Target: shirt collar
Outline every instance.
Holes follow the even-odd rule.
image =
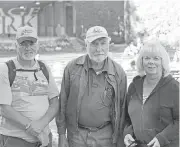
[[[39,68],[38,65],[37,60],[35,60],[35,62],[33,66],[31,67],[25,67],[19,63],[17,56],[14,60],[14,62],[17,68],[28,69],[35,69]]]
[[[115,75],[115,71],[114,66],[112,61],[108,56],[105,61],[105,65],[104,66],[103,71],[106,71],[108,74]],[[88,55],[85,55],[81,57],[77,60],[76,64],[83,65],[86,71],[90,68],[91,68],[91,64],[89,67],[90,60]]]

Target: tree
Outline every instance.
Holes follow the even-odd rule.
[[[161,1],[153,0],[146,1],[142,0],[129,0],[131,1],[126,1],[125,6],[126,33],[125,38],[126,36],[126,40],[133,38],[140,34],[150,37],[157,37],[163,42],[165,46],[169,46],[169,48],[175,48],[174,46],[178,45],[179,37],[176,37],[178,32],[177,30],[180,25],[180,5],[178,5],[179,1],[180,0],[165,0]]]

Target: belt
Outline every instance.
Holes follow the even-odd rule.
[[[112,123],[109,121],[106,122],[98,127],[89,127],[79,124],[78,125],[79,128],[88,130],[88,131],[92,132],[96,132],[101,129],[110,124]]]

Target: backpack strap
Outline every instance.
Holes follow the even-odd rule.
[[[11,87],[15,79],[16,75],[16,67],[13,61],[14,60],[10,60],[6,62],[5,62],[8,68],[8,78],[9,76],[10,87]],[[40,67],[40,71],[41,69],[48,82],[49,84],[49,73],[44,63],[43,62],[38,60],[38,63]]]
[[[16,74],[16,68],[14,63],[13,60],[8,60],[10,61],[5,62],[8,68],[8,75],[10,84],[10,88],[11,87],[15,78]]]
[[[41,69],[49,84],[49,71],[48,71],[46,66],[42,61],[38,60],[37,60],[40,67],[40,71]]]

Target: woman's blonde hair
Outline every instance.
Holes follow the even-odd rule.
[[[139,57],[138,55],[136,66],[137,66],[137,71],[140,76],[144,76],[145,74],[145,72],[143,67],[142,58],[145,56],[150,53],[153,53],[158,56],[161,57],[162,61],[162,67],[163,73],[162,73],[164,77],[169,75],[170,71],[170,59],[168,54],[166,50],[157,39],[151,39],[153,40],[149,40],[145,42],[144,43],[144,44],[142,48],[139,53]]]

